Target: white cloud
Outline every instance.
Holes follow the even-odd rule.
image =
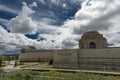
[[[113,1],[105,0],[84,0],[82,4],[81,9],[77,11],[73,20],[67,20],[64,24],[63,26],[67,27],[69,31],[69,34],[71,34],[71,36],[77,34],[75,35],[80,35],[89,30],[97,30],[101,32],[105,35],[108,40],[109,43],[114,43],[115,45],[113,46],[116,46],[116,43],[120,44],[118,42],[119,40],[116,41],[116,40],[120,33],[117,32],[120,32],[120,27],[119,27],[120,25],[119,20],[120,22],[119,16],[120,18],[120,1],[118,0],[111,0]],[[112,36],[110,37],[109,38],[107,34],[109,34],[110,32]]]
[[[61,44],[59,44],[56,42],[54,42],[54,40],[57,35],[56,36],[51,34],[47,35],[43,34],[39,36],[42,36],[47,38],[47,40],[39,41],[28,38],[23,34],[14,33],[10,33],[7,31],[0,25],[0,50],[1,48],[0,52],[3,53],[7,52],[7,53],[12,51],[19,50],[23,47],[28,46],[34,46],[39,49],[61,49]]]
[[[32,7],[37,7],[37,2],[33,2],[33,3],[28,6]]]
[[[4,29],[0,29],[1,31],[0,36],[1,40],[0,41],[4,41],[5,43],[16,44],[24,46],[32,45],[40,49],[53,49],[72,48],[78,48],[78,41],[80,38],[81,34],[89,30],[97,30],[101,32],[107,38],[109,43],[113,43],[115,47],[116,46],[120,46],[120,41],[118,37],[120,37],[120,22],[119,24],[120,18],[119,20],[120,14],[120,8],[119,10],[120,5],[120,1],[118,0],[108,1],[110,0],[84,0],[82,4],[82,8],[75,13],[74,19],[65,21],[63,26],[56,26],[50,25],[50,22],[55,20],[47,19],[47,18],[42,20],[41,22],[35,21],[34,22],[30,16],[30,14],[34,13],[36,11],[33,11],[30,7],[29,8],[25,2],[22,11],[17,17],[12,19],[9,24],[12,32],[17,32],[15,33],[9,33],[5,30]],[[42,37],[46,39],[46,40],[39,41],[30,39],[24,36],[26,35],[22,34],[15,34],[18,33],[27,33],[32,34],[30,33],[35,33],[38,28],[38,32],[40,32],[38,38]],[[51,0],[54,2],[57,0]],[[4,37],[4,36],[8,36],[9,37]],[[33,4],[36,5],[36,3]],[[37,24],[37,28],[36,26]]]
[[[38,26],[38,30],[40,33],[38,37],[38,38],[42,39],[40,38],[44,38],[44,40],[42,41],[49,43],[49,45],[52,45],[47,49],[54,49],[59,48],[57,49],[68,48],[78,48],[78,45],[76,45],[78,38],[80,38],[80,36],[72,34],[71,36],[71,30],[70,29],[63,26],[57,26],[51,25],[48,23],[52,21],[48,19],[44,19],[46,20],[43,20],[43,22],[37,22],[39,27]],[[68,42],[71,46],[67,46]],[[48,47],[47,45],[46,47]]]
[[[31,9],[31,8],[27,6],[27,3],[23,2],[23,4],[22,11],[17,15],[19,16],[15,16],[17,17],[11,19],[8,24],[9,27],[10,25],[10,30],[15,33],[31,34],[32,34],[36,33],[37,29],[37,25],[36,24],[32,19],[30,16],[31,13],[32,15],[35,11]],[[37,5],[34,1],[32,5],[31,3],[31,7],[36,6],[37,6]]]

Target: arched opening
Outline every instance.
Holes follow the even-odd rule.
[[[90,42],[89,47],[91,49],[92,49],[96,48],[96,44],[94,42]]]

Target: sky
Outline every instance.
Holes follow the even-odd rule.
[[[18,53],[18,52],[21,48],[30,46],[34,46],[38,49],[42,50],[53,49],[78,49],[78,44],[82,34],[88,31],[92,30],[96,30],[103,34],[105,38],[107,38],[108,42],[108,46],[112,47],[116,47],[120,46],[120,0],[69,0],[11,0],[13,1],[7,0],[0,0],[0,53]]]

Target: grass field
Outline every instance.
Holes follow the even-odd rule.
[[[120,77],[118,76],[114,77],[116,76],[108,76],[96,75],[92,74],[80,73],[64,73],[55,71],[55,70],[47,72],[37,72],[29,70],[20,70],[11,72],[7,73],[3,73],[5,74],[4,76],[2,71],[1,70],[2,74],[1,72],[2,75],[0,76],[0,80],[120,80]]]

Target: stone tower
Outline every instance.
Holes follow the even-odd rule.
[[[80,40],[79,43],[79,48],[82,49],[96,49],[94,48],[100,49],[107,48],[107,41],[103,36],[103,35],[96,31],[89,31],[84,34],[83,35]]]

